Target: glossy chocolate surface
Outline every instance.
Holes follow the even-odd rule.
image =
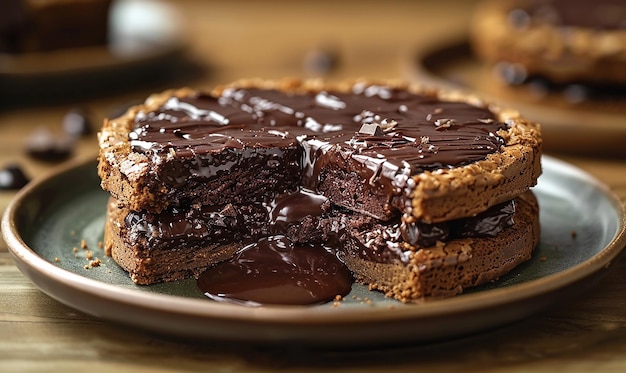
[[[279,90],[247,89],[226,89],[218,99],[208,95],[180,98],[172,97],[157,111],[137,114],[135,128],[129,135],[133,149],[152,158],[154,164],[164,168],[155,174],[165,175],[163,182],[178,188],[191,179],[209,179],[243,169],[288,168],[292,184],[281,181],[280,185],[302,185],[316,191],[326,169],[341,169],[367,180],[363,193],[382,195],[380,205],[387,205],[393,196],[401,196],[409,176],[428,170],[456,167],[484,159],[488,154],[498,151],[504,142],[496,133],[507,126],[496,121],[490,110],[459,102],[445,102],[433,97],[413,94],[407,91],[383,86],[355,84],[350,92],[287,93]],[[376,218],[389,218],[377,213]],[[373,126],[379,130],[367,130]]]

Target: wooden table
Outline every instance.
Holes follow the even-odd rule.
[[[217,371],[315,371],[325,368],[342,371],[457,371],[497,372],[502,371],[564,372],[577,371],[626,371],[626,261],[619,261],[596,288],[571,302],[560,304],[544,313],[497,330],[461,339],[430,344],[354,350],[331,351],[283,346],[250,347],[219,342],[194,342],[154,335],[110,324],[76,311],[53,300],[38,290],[19,272],[2,241],[0,250],[0,371],[107,371],[160,372],[212,370]],[[186,0],[177,2],[187,45],[186,57],[207,68],[206,73],[190,80],[171,82],[176,85],[210,86],[245,77],[279,78],[285,76],[309,77],[313,73],[303,68],[303,61],[311,51],[328,48],[338,57],[338,66],[324,77],[331,79],[362,77],[405,78],[417,46],[434,38],[457,34],[465,29],[473,3],[468,1],[378,2],[285,1],[259,2],[250,1],[224,2]],[[18,162],[29,175],[40,176],[52,170],[52,164],[35,160],[25,155],[23,145],[26,136],[41,125],[59,131],[62,117],[69,109],[78,105],[88,108],[97,122],[119,105],[143,98],[150,92],[168,88],[163,84],[157,87],[133,87],[114,94],[44,106],[30,105],[0,111],[0,167],[12,162]],[[587,171],[605,183],[626,202],[626,160],[552,154]],[[95,134],[80,141],[72,158],[94,158],[96,153]],[[0,207],[3,211],[15,192],[1,191]]]

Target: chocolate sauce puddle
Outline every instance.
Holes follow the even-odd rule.
[[[292,243],[287,237],[279,235],[262,238],[246,247],[230,260],[219,263],[200,275],[197,282],[198,286],[206,296],[213,300],[240,304],[248,306],[275,305],[307,305],[327,302],[339,295],[344,296],[350,292],[353,281],[352,274],[337,256],[321,245],[301,245]]]
[[[463,238],[480,237],[493,237],[514,224],[515,202],[510,201],[497,205],[486,211],[473,217],[459,219],[445,223],[429,224],[418,222],[406,224],[395,221],[384,224],[371,218],[362,219],[348,211],[332,208],[326,198],[304,188],[295,192],[279,196],[266,206],[269,229],[260,229],[253,239],[232,258],[212,266],[199,276],[197,282],[198,288],[211,300],[251,306],[276,305],[305,305],[325,303],[333,300],[338,295],[343,297],[351,291],[354,276],[336,254],[342,251],[358,251],[351,253],[367,260],[380,263],[387,263],[402,259],[402,254],[389,248],[394,247],[399,248],[402,241],[418,247],[429,247],[440,241]],[[339,237],[346,234],[347,229],[370,233],[365,235],[355,234],[346,248]],[[264,237],[262,232],[269,232]]]
[[[313,217],[318,218],[323,215],[328,205],[327,199],[311,191],[301,189],[296,192],[279,196],[267,206],[271,236],[263,237],[245,247],[232,259],[214,265],[199,276],[197,283],[202,292],[211,300],[254,306],[260,306],[270,304],[293,305],[305,305],[323,303],[333,300],[337,296],[344,296],[350,292],[353,281],[352,274],[336,255],[336,250],[323,244],[321,239],[314,239],[312,234],[308,233],[306,243],[302,242],[293,234],[289,238],[286,233],[299,228],[299,224],[305,219]]]

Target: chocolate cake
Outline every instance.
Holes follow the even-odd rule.
[[[471,24],[471,42],[474,50],[479,57],[490,64],[502,67],[507,71],[507,79],[515,83],[523,81],[531,77],[540,77],[556,84],[579,83],[598,85],[624,85],[626,81],[626,3],[622,0],[600,0],[596,1],[576,0],[501,0],[484,2],[477,8]]]
[[[0,5],[0,53],[10,53],[14,54],[51,51],[70,48],[78,48],[104,45],[108,42],[109,20],[109,12],[113,0],[1,0]]]
[[[304,248],[320,247],[332,253],[350,270],[355,279],[404,302],[459,294],[463,288],[493,280],[530,257],[539,235],[537,202],[529,191],[540,174],[541,139],[538,126],[523,119],[517,112],[490,105],[473,96],[455,92],[444,92],[396,82],[346,82],[333,85],[316,81],[251,81],[242,81],[206,92],[189,89],[169,91],[155,95],[118,118],[106,120],[100,133],[99,171],[103,188],[111,193],[105,232],[106,248],[137,284],[147,284],[196,276],[206,285],[207,274],[226,263],[255,274],[260,271],[248,268],[250,259],[238,260],[247,250],[282,250],[286,246]]]

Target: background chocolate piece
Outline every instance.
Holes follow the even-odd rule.
[[[55,137],[46,127],[37,129],[27,138],[25,146],[27,154],[35,158],[46,161],[59,161],[67,159],[73,153],[74,147],[74,140],[68,136]]]
[[[90,118],[86,109],[82,108],[75,108],[67,112],[62,121],[63,130],[66,134],[74,137],[78,137],[89,134],[93,133],[93,127],[92,122]]]
[[[27,184],[30,180],[26,175],[22,169],[18,164],[10,164],[0,169],[0,190],[16,190],[20,189]]]

